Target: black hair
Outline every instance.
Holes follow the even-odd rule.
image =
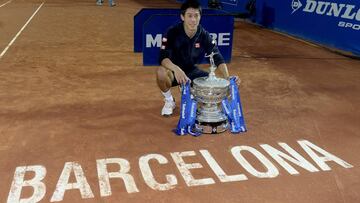
[[[181,6],[181,15],[183,15],[184,16],[187,9],[190,8],[198,9],[200,13],[201,16],[202,12],[202,9],[200,3],[199,4],[198,0],[186,0]]]

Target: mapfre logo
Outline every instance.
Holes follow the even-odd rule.
[[[326,17],[333,17],[341,19],[338,23],[338,27],[349,28],[356,30],[360,30],[360,24],[354,21],[360,22],[360,6],[356,5],[341,3],[330,2],[326,1],[306,0],[306,1],[305,7],[301,1],[305,1],[305,0],[292,0],[291,6],[292,10],[292,14],[299,10],[306,13],[310,13],[320,15]]]

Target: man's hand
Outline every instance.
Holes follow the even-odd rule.
[[[173,63],[169,58],[166,58],[162,60],[161,65],[174,73],[175,80],[176,80],[178,84],[184,84],[188,81],[190,81],[190,79],[189,79],[181,68]]]
[[[174,71],[174,75],[176,80],[178,84],[184,84],[188,81],[190,80],[186,75],[183,70],[181,70],[178,66]]]

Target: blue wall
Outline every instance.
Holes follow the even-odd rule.
[[[253,19],[255,22],[263,26],[289,34],[312,42],[343,51],[350,52],[356,56],[360,56],[360,0],[281,0],[257,0],[256,5],[256,13]]]
[[[347,52],[360,58],[360,0],[256,0],[256,11],[254,15],[249,17],[254,22],[267,28],[272,29],[318,44],[334,49]],[[251,0],[220,0],[223,10],[235,14],[240,14],[247,13],[246,4]],[[203,7],[207,7],[208,0],[200,0]],[[184,2],[180,0],[176,2]]]

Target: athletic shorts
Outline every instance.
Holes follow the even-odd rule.
[[[210,74],[209,73],[200,69],[196,67],[195,69],[190,72],[186,73],[187,77],[192,81],[197,78],[202,77],[206,77]],[[177,86],[179,85],[176,80],[175,75],[174,76],[174,80],[172,82],[172,87]]]

